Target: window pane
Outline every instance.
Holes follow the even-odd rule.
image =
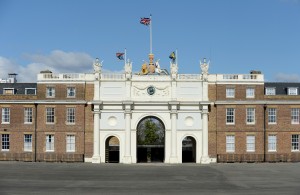
[[[30,134],[25,134],[24,137],[24,151],[32,151],[32,135]]]
[[[298,134],[296,135],[292,135],[292,144],[291,142],[292,147],[292,151],[299,151],[299,135]]]
[[[247,119],[247,124],[254,124],[255,122],[255,108],[248,108],[246,109]]]
[[[234,118],[235,110],[234,108],[227,108],[226,111],[226,123],[229,124],[234,124],[235,120],[234,122],[235,118],[234,120],[235,116]]]
[[[67,135],[66,140],[66,151],[69,152],[75,152],[75,135]]]
[[[226,152],[234,152],[235,150],[235,136],[233,135],[227,135],[226,138]]]
[[[269,108],[268,111],[268,123],[271,124],[275,124],[276,122],[276,117],[277,119],[276,115],[276,111],[277,113],[276,108]]]
[[[55,109],[53,108],[46,108],[46,123],[54,123],[55,115],[54,116]]]
[[[277,138],[276,135],[269,135],[268,138],[268,151],[276,151]]]
[[[46,138],[46,151],[54,151],[54,135],[47,135]]]
[[[291,123],[294,124],[299,124],[299,113],[300,109],[298,108],[292,108],[291,113]]]
[[[67,123],[69,123],[74,124],[75,122],[75,108],[67,108]]]
[[[235,88],[226,88],[226,97],[229,98],[234,98],[235,96]]]
[[[2,134],[2,151],[9,151],[10,147],[10,143],[9,134]]]
[[[2,108],[2,123],[10,123],[10,108]]]
[[[255,136],[253,135],[248,135],[247,138],[246,142],[247,140],[247,152],[254,152],[255,150]]]
[[[32,123],[32,111],[33,113],[32,109],[33,108],[24,108],[24,123]]]

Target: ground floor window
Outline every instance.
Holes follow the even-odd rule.
[[[66,140],[66,151],[69,152],[75,152],[75,135],[67,135]]]
[[[54,150],[54,135],[46,135],[46,152],[53,152]]]
[[[4,151],[9,151],[10,147],[10,139],[9,134],[2,134],[2,145],[1,150]]]
[[[299,151],[299,136],[297,133],[296,135],[292,135],[291,141],[293,141],[291,143],[292,149],[290,150],[295,151]]]
[[[30,134],[25,134],[24,137],[24,151],[32,151],[32,135]]]
[[[255,136],[253,135],[247,135],[246,140],[247,144],[246,142],[247,147],[246,145],[247,149],[247,152],[255,152]]]
[[[268,138],[268,151],[272,152],[276,151],[277,140],[277,136],[275,135],[269,135]]]
[[[235,136],[233,135],[227,135],[226,138],[226,152],[235,152]]]

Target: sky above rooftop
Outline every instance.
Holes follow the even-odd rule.
[[[300,0],[187,0],[183,1],[159,0],[146,1],[132,0],[125,1],[121,0],[75,0],[0,0],[0,78],[6,78],[8,73],[14,72],[18,74],[19,82],[35,82],[37,73],[48,68],[55,73],[91,73],[93,60],[99,57],[103,62],[103,70],[114,72],[122,72],[124,63],[116,59],[116,52],[123,52],[126,47],[128,57],[133,63],[133,72],[139,72],[144,59],[148,62],[149,46],[149,27],[140,24],[140,18],[152,16],[153,53],[156,59],[160,59],[160,67],[169,69],[170,63],[169,54],[177,49],[179,73],[186,74],[200,74],[199,60],[205,57],[211,60],[209,74],[247,74],[251,70],[260,70],[265,76],[265,81],[300,81]]]

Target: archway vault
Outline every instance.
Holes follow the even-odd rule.
[[[143,118],[139,121],[139,122],[137,126],[137,162],[163,162],[165,157],[165,127],[163,122],[158,118],[154,116],[148,116]]]

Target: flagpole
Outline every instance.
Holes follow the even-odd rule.
[[[126,65],[127,56],[126,47],[125,49],[125,60],[124,64]]]
[[[152,54],[152,17],[151,19],[152,15],[150,13],[150,54]]]
[[[176,65],[178,65],[178,59],[177,48],[175,51],[175,57],[176,55],[175,61],[176,59]]]

